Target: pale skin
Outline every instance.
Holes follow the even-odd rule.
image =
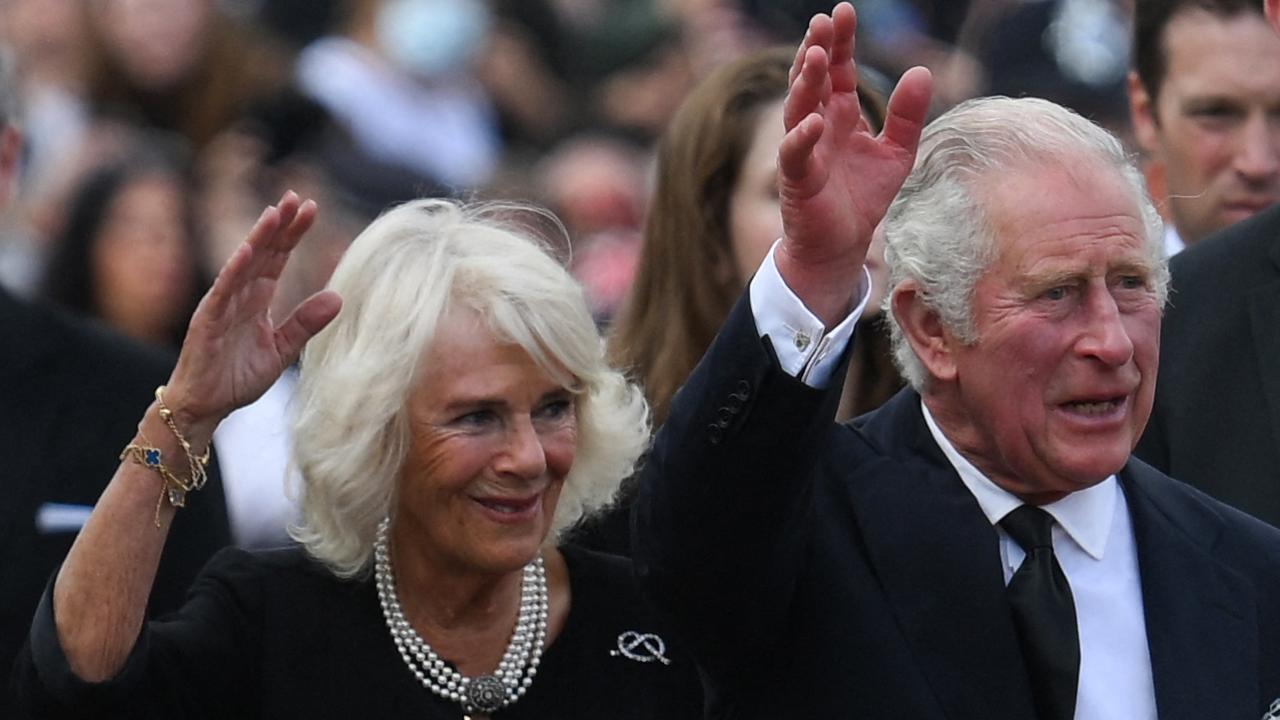
[[[316,205],[289,192],[276,205],[265,210],[246,239],[233,253],[194,315],[179,359],[166,387],[165,400],[177,424],[197,453],[208,447],[215,426],[232,411],[257,399],[299,355],[305,342],[335,317],[342,302],[331,290],[318,293],[300,303],[282,323],[274,324],[267,311],[286,259],[315,219]],[[131,460],[122,462],[69,553],[57,577],[53,593],[58,635],[73,673],[88,681],[101,681],[113,677],[123,665],[140,632],[155,571],[175,510],[166,503],[160,505],[157,528],[154,520],[162,483],[158,474]],[[168,466],[182,468],[185,462],[183,451],[153,402],[138,426],[150,445],[160,449]],[[200,502],[196,494],[188,502]]]
[[[417,632],[466,676],[493,672],[506,648],[519,601],[521,568],[538,554],[544,556],[550,597],[548,643],[558,635],[569,613],[569,577],[563,557],[553,548],[543,548],[560,486],[572,462],[576,438],[572,423],[562,428],[547,418],[572,419],[572,395],[539,371],[527,355],[468,325],[463,334],[437,338],[453,352],[440,352],[458,361],[420,379],[408,404],[416,421],[414,442],[399,487],[391,547],[402,608]],[[281,325],[274,324],[269,312],[285,262],[315,218],[316,205],[289,193],[263,213],[244,243],[235,251],[197,310],[164,397],[176,423],[198,453],[208,446],[215,426],[232,411],[257,399],[297,357],[305,343],[337,315],[342,301],[333,291],[322,291],[303,301]],[[156,512],[162,482],[155,472],[131,460],[123,461],[70,552],[54,586],[56,630],[73,673],[90,682],[110,679],[120,671],[140,632],[156,567],[175,511],[164,502]],[[186,458],[154,403],[139,425],[147,444],[161,448],[167,466],[182,468]],[[485,521],[487,511],[468,498],[477,494],[488,503],[524,502],[533,490],[546,494],[535,522]],[[453,500],[444,513],[412,504],[423,497]],[[438,422],[443,428],[463,427],[467,432],[429,433],[424,429]],[[484,407],[484,424],[466,419]],[[497,432],[497,428],[519,428],[523,432]],[[423,519],[436,524],[424,530]],[[198,492],[187,501],[201,502]]]
[[[797,53],[783,110],[786,133],[778,152],[780,206],[783,222],[783,237],[774,260],[788,286],[827,328],[837,324],[851,311],[873,232],[912,168],[931,93],[932,80],[928,70],[918,67],[905,72],[890,99],[883,132],[874,137],[863,117],[856,93],[858,75],[854,57],[855,11],[847,1],[836,6],[830,15],[815,15]]]

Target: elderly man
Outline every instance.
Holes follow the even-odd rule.
[[[964,104],[920,133],[929,93],[928,73],[914,69],[899,81],[881,137],[869,136],[854,101],[853,9],[843,4],[813,21],[796,61],[778,158],[784,233],[707,356],[678,396],[645,469],[635,513],[636,566],[649,592],[694,647],[708,686],[712,717],[757,718],[803,717],[1088,720],[1107,718],[1259,718],[1280,694],[1280,533],[1168,478],[1129,456],[1151,409],[1165,280],[1157,217],[1117,140],[1074,114],[1043,101],[991,99]],[[833,425],[842,346],[866,289],[857,280],[872,230],[888,208],[886,235],[893,279],[889,300],[898,358],[912,386],[879,410],[847,426]]]

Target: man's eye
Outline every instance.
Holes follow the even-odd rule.
[[[1143,277],[1135,275],[1128,275],[1130,276],[1125,276],[1120,279],[1120,286],[1125,289],[1146,289],[1146,281]]]
[[[1066,286],[1058,286],[1045,291],[1041,297],[1045,299],[1054,301],[1066,299],[1069,293],[1070,288]]]

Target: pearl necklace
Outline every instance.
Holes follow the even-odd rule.
[[[545,645],[548,619],[548,597],[544,564],[541,555],[524,567],[519,614],[508,645],[494,673],[471,678],[464,676],[439,657],[406,620],[396,594],[395,582],[388,547],[389,519],[384,519],[379,526],[375,543],[375,579],[384,617],[398,651],[409,669],[422,685],[438,696],[462,704],[465,713],[490,713],[510,705],[524,695],[536,674]]]

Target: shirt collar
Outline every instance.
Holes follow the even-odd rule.
[[[1041,508],[1053,516],[1069,537],[1095,560],[1101,560],[1106,550],[1119,489],[1115,476],[1111,475],[1103,481],[1092,486],[1072,493]],[[933,437],[993,526],[1013,510],[1024,504],[1022,500],[995,484],[958,452],[940,429],[922,399],[921,406],[926,423]]]

